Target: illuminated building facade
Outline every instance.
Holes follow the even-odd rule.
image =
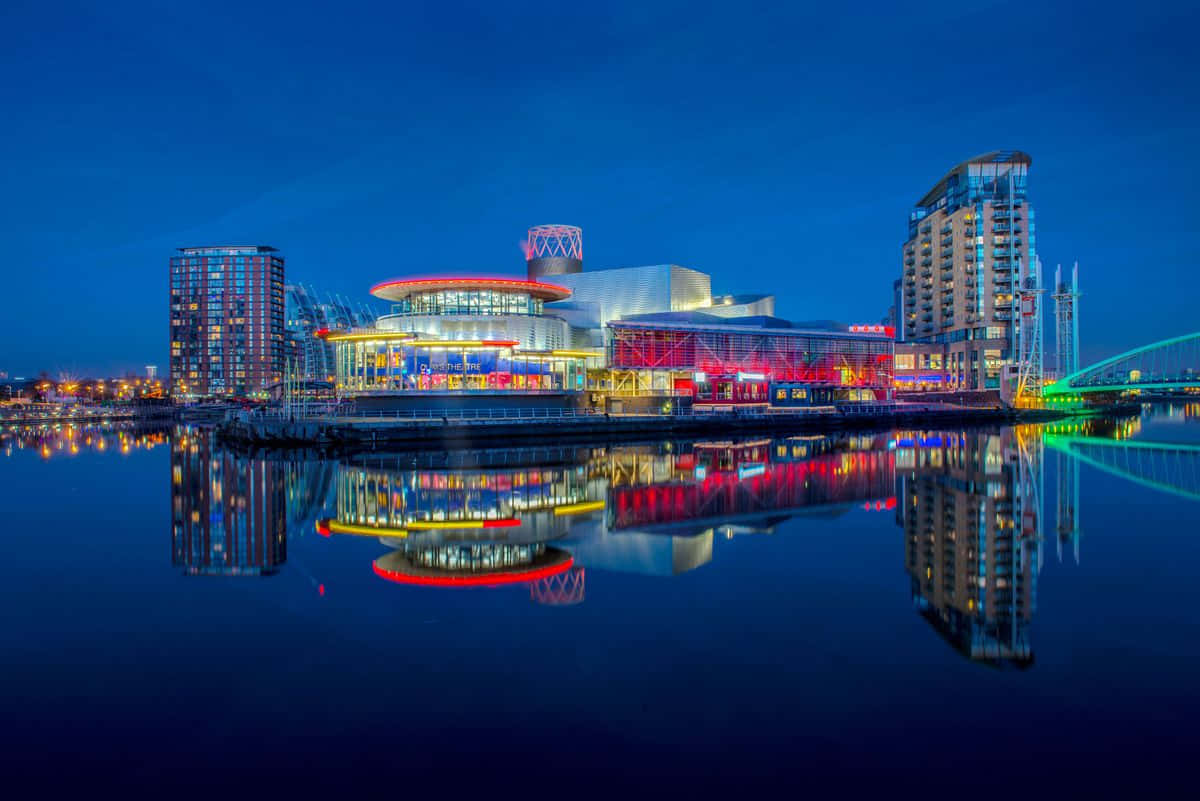
[[[170,260],[170,394],[174,397],[227,397],[259,395],[282,377],[286,352],[285,335],[284,260],[273,247],[262,246],[183,247]]]
[[[567,322],[545,311],[544,304],[548,301],[560,300],[569,296],[569,290],[560,286],[540,282],[493,278],[442,278],[390,281],[377,285],[371,291],[374,296],[392,303],[391,313],[379,318],[376,324],[380,330],[409,332],[431,339],[462,340],[510,340],[526,350],[552,350],[567,347],[570,341]]]
[[[908,236],[901,251],[901,292],[897,300],[898,338],[896,353],[896,379],[900,387],[963,390],[1000,389],[1002,368],[1014,361],[1017,346],[1013,320],[1018,319],[1020,289],[1036,270],[1034,215],[1026,194],[1031,157],[1019,151],[995,151],[958,164],[918,201],[908,219]]]
[[[571,327],[573,347],[604,347],[608,341],[607,323],[648,314],[702,310],[711,316],[728,318],[775,314],[775,296],[755,294],[714,296],[711,292],[711,279],[708,274],[678,265],[664,264],[594,270],[556,277],[557,281],[571,291],[571,299],[552,303],[546,308],[567,320]]]
[[[286,560],[287,478],[280,462],[253,458],[222,449],[214,449],[212,437],[181,434],[172,438],[171,453],[172,564],[189,575],[250,576],[275,574]]]
[[[673,264],[583,271],[581,231],[568,226],[539,226],[531,230],[526,250],[532,275],[552,274],[555,282],[469,277],[390,280],[370,290],[392,307],[370,327],[316,331],[335,351],[336,389],[376,406],[405,404],[412,400],[384,399],[385,394],[408,392],[497,392],[590,393],[586,401],[598,406],[619,395],[619,403],[607,404],[610,412],[675,409],[671,403],[660,404],[657,394],[689,398],[700,404],[749,404],[805,406],[889,400],[892,389],[892,329],[881,325],[796,324],[773,317],[774,297],[767,295],[712,295],[709,275]],[[586,403],[580,394],[552,402],[574,408]]]
[[[326,333],[323,338],[336,346],[335,378],[338,391],[349,393],[385,392],[498,391],[502,392],[517,391],[577,392],[584,390],[586,378],[585,364],[591,354],[568,350],[537,351],[519,349],[514,340],[459,340],[419,339],[409,333],[370,330]]]
[[[1034,613],[1039,562],[1036,508],[1024,497],[1020,448],[1012,428],[1001,433],[929,434],[901,431],[893,441],[899,506],[898,520],[904,532],[906,568],[912,580],[913,601],[919,613],[955,648],[972,660],[1028,665],[1033,657],[1027,629]]]
[[[638,391],[669,391],[693,397],[695,404],[767,404],[792,405],[792,390],[803,393],[806,402],[814,390],[826,393],[828,402],[887,400],[891,394],[893,347],[891,332],[883,326],[854,326],[841,330],[818,330],[767,317],[725,319],[694,312],[682,314],[652,315],[610,322],[609,364],[617,390],[626,385]]]
[[[385,282],[372,289],[373,295],[392,302],[392,312],[380,318],[373,328],[318,332],[326,342],[336,346],[335,377],[340,392],[477,391],[526,391],[581,392],[586,386],[586,360],[600,355],[563,347],[569,337],[566,321],[544,312],[545,301],[568,297],[567,289],[542,282],[489,278],[445,278]]]

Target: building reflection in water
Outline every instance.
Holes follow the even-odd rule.
[[[286,514],[286,468],[283,462],[253,457],[216,446],[212,437],[201,433],[181,430],[171,440],[172,564],[189,575],[230,576],[258,576],[275,574],[287,559]]]
[[[288,559],[288,531],[315,520],[333,491],[335,464],[329,460],[246,453],[219,445],[210,432],[184,426],[175,429],[171,437],[172,564],[188,575],[227,576],[267,576],[276,574]]]
[[[836,514],[856,507],[889,508],[894,504],[892,459],[884,437],[826,436],[613,447],[572,447],[463,452],[454,465],[432,464],[447,459],[447,454],[371,457],[338,465],[336,516],[318,522],[316,530],[325,535],[375,536],[392,551],[374,561],[375,574],[393,582],[429,586],[494,586],[517,583],[529,585],[533,601],[558,605],[580,604],[586,597],[586,570],[596,569],[669,576],[700,567],[713,559],[713,535],[772,531],[779,522],[801,514]]]
[[[1040,566],[1042,453],[1040,433],[1031,427],[1017,427],[995,432],[974,431],[952,434],[899,432],[893,441],[897,479],[897,519],[905,533],[905,564],[911,578],[914,606],[934,629],[966,657],[996,665],[1029,666],[1034,658],[1028,632],[1036,604],[1036,583]]]

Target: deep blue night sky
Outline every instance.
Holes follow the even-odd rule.
[[[887,310],[909,206],[954,163],[990,149],[1023,149],[1034,156],[1031,189],[1047,282],[1056,262],[1081,261],[1083,358],[1088,361],[1140,343],[1200,328],[1195,279],[1200,191],[1197,12],[1193,3],[923,3],[779,8],[785,4],[638,3],[585,10],[572,3],[312,4],[55,4],[7,0],[0,11],[0,142],[4,156],[0,225],[7,293],[0,367],[13,375],[66,371],[78,375],[167,363],[166,262],[177,245],[267,243],[283,250],[288,278],[363,299],[370,284],[391,276],[453,272],[521,274],[520,242],[529,224],[563,221],[584,227],[585,263],[592,267],[673,262],[711,272],[715,291],[775,291],[781,317],[877,321]]]

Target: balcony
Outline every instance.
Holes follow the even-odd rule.
[[[940,254],[942,258],[953,258],[953,247],[947,248],[942,250]]]
[[[915,264],[915,258],[911,256],[907,257],[904,261],[905,264],[910,266]]]
[[[1013,318],[1013,312],[998,311],[993,312],[993,319],[999,321],[1011,321]]]
[[[922,310],[927,312],[931,312],[933,307],[931,302],[926,302],[921,305]]]
[[[922,299],[927,301],[932,300],[932,292],[923,292],[922,295]]]
[[[953,237],[949,236],[944,238],[940,240],[940,245],[943,247],[948,247],[952,246],[953,242]]]
[[[932,265],[932,257],[927,256],[921,260],[921,266],[927,267]]]

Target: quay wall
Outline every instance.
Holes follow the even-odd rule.
[[[593,414],[535,419],[379,418],[320,418],[291,421],[270,418],[226,421],[216,431],[224,440],[242,444],[289,448],[323,447],[356,450],[403,447],[416,449],[462,447],[476,443],[646,439],[715,436],[744,433],[796,433],[875,429],[890,427],[929,427],[1037,422],[1062,418],[1061,412],[994,409],[920,409],[871,414],[773,414],[759,415],[701,414],[679,415],[617,415]]]

